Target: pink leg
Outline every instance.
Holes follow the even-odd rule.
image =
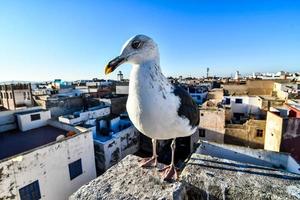
[[[163,172],[162,177],[163,175],[163,180],[165,181],[175,179],[173,180],[177,180],[178,178],[178,174],[176,168],[174,164],[175,145],[175,140],[174,138],[171,144],[172,153],[172,157],[171,164],[168,166],[167,166],[160,170],[159,171]]]
[[[154,139],[152,139],[153,152],[153,156],[152,157],[143,159],[141,163],[140,162],[140,167],[156,167],[157,165],[157,156],[158,158],[156,151],[156,140]]]

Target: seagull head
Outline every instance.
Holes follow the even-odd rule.
[[[105,74],[108,74],[112,72],[119,66],[122,64],[126,63],[133,64],[140,64],[144,62],[151,61],[159,61],[159,54],[157,44],[149,37],[145,35],[136,35],[128,40],[123,46],[122,50],[120,55],[113,59],[106,65],[105,70]]]

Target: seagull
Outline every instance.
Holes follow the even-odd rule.
[[[165,140],[172,139],[171,147],[172,153],[171,164],[160,170],[163,174],[163,180],[177,179],[178,175],[174,163],[175,143],[175,139],[179,137],[184,137],[192,135],[197,129],[199,122],[199,112],[198,107],[186,90],[176,85],[171,84],[161,71],[160,62],[160,56],[158,46],[151,38],[145,35],[136,35],[128,40],[122,47],[121,54],[112,60],[106,65],[105,70],[106,75],[114,71],[119,66],[126,63],[131,64],[132,68],[130,73],[129,90],[128,98],[126,108],[130,119],[136,128],[142,133],[152,139],[153,156],[142,161],[141,167],[157,167],[157,159],[156,144],[157,140]]]

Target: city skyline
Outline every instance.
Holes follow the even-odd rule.
[[[112,58],[119,54],[119,46],[132,36],[141,33],[149,35],[157,41],[160,49],[162,70],[166,76],[190,76],[201,77],[206,75],[206,68],[210,67],[210,75],[223,76],[229,76],[237,70],[242,74],[250,74],[254,72],[276,72],[282,70],[292,72],[296,72],[300,65],[298,57],[300,53],[300,37],[299,14],[300,4],[292,1],[255,1],[247,2],[229,1],[225,2],[211,1],[195,1],[171,3],[174,1],[154,2],[129,1],[89,2],[78,1],[74,2],[52,1],[47,2],[27,1],[2,1],[0,8],[0,66],[1,70],[0,81],[20,80],[29,81],[40,81],[61,78],[65,80],[72,80],[98,78],[115,79],[117,72],[109,76],[104,76],[104,65]],[[125,77],[129,77],[130,67],[127,65],[120,68]]]

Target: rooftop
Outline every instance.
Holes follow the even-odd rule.
[[[28,110],[19,112],[16,112],[17,115],[24,115],[34,113],[45,111],[48,111],[45,109],[36,109],[32,110]]]
[[[19,130],[15,130],[2,133],[0,133],[0,145],[1,149],[0,154],[0,160],[10,157],[41,146],[56,141],[57,136],[62,135],[66,135],[67,131],[60,129],[48,125],[43,127],[42,127],[23,132]]]

